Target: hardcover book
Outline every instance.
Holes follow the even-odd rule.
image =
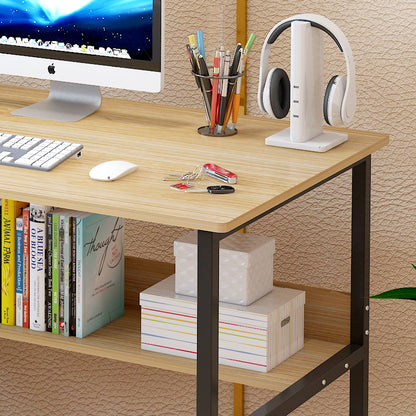
[[[29,271],[29,221],[30,209],[26,207],[23,211],[23,328],[29,328],[29,278],[30,280]]]
[[[23,208],[27,206],[25,202],[20,202],[7,199],[2,199],[2,228],[1,232],[2,236],[2,291],[1,295],[2,299],[2,324],[9,325],[15,325],[16,321],[16,246],[16,217],[20,216]]]
[[[51,207],[37,204],[30,204],[30,329],[40,331],[46,331],[45,309],[45,301],[46,267],[45,263],[46,247],[46,215],[51,209]]]
[[[76,238],[77,242],[76,253],[76,336],[81,339],[89,334],[124,314],[124,219],[116,217],[106,216],[98,214],[85,214],[77,216],[76,231]]]
[[[23,217],[22,215],[16,218],[16,326],[23,327]]]
[[[51,212],[48,212],[46,218],[46,255],[45,259],[46,265],[46,284],[45,288],[46,304],[46,317],[45,315],[46,323],[46,329],[48,332],[52,332],[52,269],[53,265],[52,258],[52,221],[53,217]]]

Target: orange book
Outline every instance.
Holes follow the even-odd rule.
[[[28,205],[27,203],[4,199],[2,201],[2,226],[1,233],[2,253],[1,257],[2,269],[2,288],[1,297],[2,303],[1,320],[2,324],[9,325],[15,325],[16,321],[16,218],[22,214],[22,209]]]

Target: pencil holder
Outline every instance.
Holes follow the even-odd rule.
[[[239,105],[239,81],[241,84],[241,78],[244,74],[244,72],[231,76],[225,76],[203,75],[191,71],[202,94],[203,102],[206,114],[207,124],[198,128],[198,133],[207,136],[231,136],[239,132],[235,127],[235,122],[233,122],[231,127],[227,127],[233,111],[238,115]],[[215,122],[212,122],[213,117],[215,117]],[[210,71],[213,71],[211,66]]]

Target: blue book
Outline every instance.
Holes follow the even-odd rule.
[[[16,217],[16,326],[23,327],[23,216]]]
[[[105,215],[84,213],[76,216],[76,337],[83,338],[110,322],[123,315],[124,311],[124,219]]]

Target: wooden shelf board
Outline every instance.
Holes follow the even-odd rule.
[[[140,345],[140,310],[127,309],[124,316],[102,328],[84,339],[78,339],[74,337],[66,337],[45,332],[37,332],[22,328],[0,325],[0,337],[14,341],[23,342],[79,353],[158,368],[194,375],[196,374],[196,361],[184,358],[141,350]],[[285,389],[345,346],[342,344],[313,339],[306,339],[304,348],[296,354],[268,373],[262,373],[220,365],[219,376],[221,380],[280,391]]]

